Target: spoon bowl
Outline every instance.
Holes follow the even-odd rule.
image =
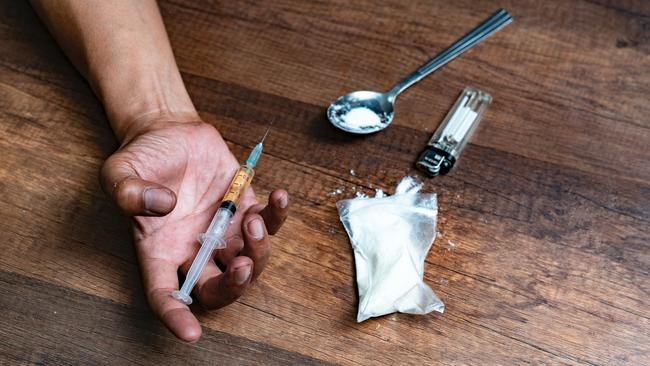
[[[330,106],[327,111],[328,119],[338,128],[348,132],[359,134],[370,134],[381,130],[385,128],[392,122],[394,114],[394,104],[392,99],[388,93],[382,93],[371,91],[357,91],[337,98]]]

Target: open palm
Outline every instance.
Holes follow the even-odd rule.
[[[133,216],[135,245],[147,298],[153,310],[176,336],[187,341],[195,341],[201,336],[201,327],[187,306],[169,296],[173,290],[178,288],[178,271],[186,273],[200,247],[196,236],[206,230],[231,180],[239,165],[220,135],[213,127],[200,121],[183,123],[162,121],[148,125],[145,130],[127,139],[120,149],[107,160],[102,169],[101,180],[105,190],[126,214]],[[271,192],[268,206],[259,205],[250,187],[243,197],[226,236],[227,248],[216,251],[214,262],[208,263],[195,288],[194,294],[205,307],[216,308],[229,304],[240,296],[248,284],[260,274],[269,258],[271,248],[268,234],[274,234],[286,219],[288,198],[286,191],[278,190]]]

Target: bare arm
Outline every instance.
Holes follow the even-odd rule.
[[[75,66],[87,79],[104,106],[115,134],[120,140],[124,139],[130,127],[148,115],[154,114],[178,116],[182,119],[197,119],[197,114],[182,82],[156,2],[152,0],[75,1],[65,0],[35,0],[31,3]]]
[[[186,273],[198,251],[196,235],[205,231],[239,164],[216,129],[200,120],[182,82],[156,3],[152,0],[123,0],[101,1],[77,0],[34,0],[33,5],[72,61],[88,80],[103,104],[113,129],[122,145],[103,165],[101,175],[102,187],[127,216],[132,216],[135,245],[147,299],[153,310],[167,327],[178,337],[186,341],[197,341],[201,334],[201,327],[189,308],[171,297],[171,292],[178,287],[178,272]],[[242,199],[226,235],[228,247],[217,252],[198,280],[193,296],[207,308],[219,308],[235,301],[260,274],[269,260],[271,249],[270,237],[280,228],[288,214],[288,193],[282,189],[271,192],[268,206],[260,205],[250,188]]]

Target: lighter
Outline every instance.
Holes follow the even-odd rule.
[[[456,102],[432,137],[429,141],[425,150],[416,163],[416,167],[431,177],[448,173],[454,165],[472,133],[480,121],[483,113],[492,100],[489,94],[476,88],[466,87],[460,95]]]

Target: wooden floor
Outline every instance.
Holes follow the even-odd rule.
[[[163,328],[146,307],[127,223],[104,197],[97,182],[98,168],[117,145],[101,108],[90,89],[65,58],[27,4],[8,0],[0,4],[0,364],[419,364],[466,365],[561,364],[650,365],[650,1],[392,1],[388,3],[361,1],[206,2],[162,1],[160,5],[185,82],[204,119],[217,126],[240,159],[272,121],[276,121],[254,184],[261,199],[274,187],[284,187],[292,194],[293,214],[274,241],[274,256],[260,281],[236,303],[218,312],[199,312],[205,335],[197,344],[182,344]],[[446,304],[445,313],[416,316],[396,314],[356,324],[357,298],[351,249],[334,204],[355,191],[391,190],[405,174],[415,174],[412,163],[463,87],[473,85],[489,91],[495,100],[453,174],[425,181],[425,190],[439,193],[439,235],[425,265],[425,280]],[[358,89],[384,90],[499,7],[509,8],[516,21],[492,38],[404,93],[399,100],[396,122],[386,131],[363,138],[339,132],[328,124],[323,110],[334,97]]]

